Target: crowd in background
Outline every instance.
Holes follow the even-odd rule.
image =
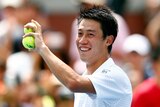
[[[66,33],[60,30],[57,31],[55,26],[51,24],[50,20],[54,20],[54,12],[47,13],[42,9],[42,5],[38,4],[38,2],[33,2],[33,0],[0,0],[1,7],[0,12],[0,107],[73,107],[73,99],[74,101],[73,93],[64,87],[51,73],[41,57],[36,53],[30,52],[23,47],[21,42],[23,33],[23,26],[27,23],[31,21],[31,19],[37,20],[42,26],[43,31],[44,35],[44,39],[47,45],[52,51],[55,54],[61,59],[75,69],[75,71],[81,75],[85,69],[85,65],[79,59],[75,44],[76,34],[77,33],[76,28],[76,17],[79,12],[73,14],[72,22],[70,23],[69,34],[64,34]],[[156,76],[160,80],[160,73],[156,73],[159,71],[160,72],[160,30],[160,0],[96,0],[108,6],[113,10],[119,25],[119,30],[118,35],[113,47],[112,54],[113,59],[115,59],[117,64],[126,72],[130,79],[132,84],[133,90],[133,96],[136,89],[141,83],[150,78]],[[76,4],[77,8],[88,3],[89,0],[77,0],[78,1]],[[61,24],[59,23],[63,19],[59,19],[58,24]],[[67,29],[64,22],[64,29]],[[67,19],[62,21],[67,23]],[[159,87],[159,94],[160,92],[160,85]],[[66,12],[61,14],[67,14]],[[157,64],[157,67],[153,66]],[[72,4],[75,6],[75,3]]]

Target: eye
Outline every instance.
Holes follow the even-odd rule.
[[[90,37],[94,37],[96,35],[92,33],[89,33],[88,36]]]
[[[83,35],[83,33],[82,32],[78,32],[78,37],[82,37]]]

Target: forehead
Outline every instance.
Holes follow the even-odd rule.
[[[100,24],[99,22],[91,19],[84,19],[79,23],[78,28],[78,30],[92,30],[96,31],[101,29]]]

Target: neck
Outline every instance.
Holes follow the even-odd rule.
[[[108,55],[108,57],[101,59],[100,59],[96,62],[90,64],[86,64],[86,66],[88,74],[93,74],[96,70],[97,69],[110,57]]]

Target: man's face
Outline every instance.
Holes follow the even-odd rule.
[[[83,19],[80,23],[78,27],[78,36],[76,42],[77,46],[80,56],[81,60],[89,64],[93,63],[97,63],[95,62],[98,61],[102,59],[106,59],[106,58],[108,54],[106,44],[106,39],[103,39],[103,33],[100,26],[100,25],[101,24],[96,21],[88,19]]]

